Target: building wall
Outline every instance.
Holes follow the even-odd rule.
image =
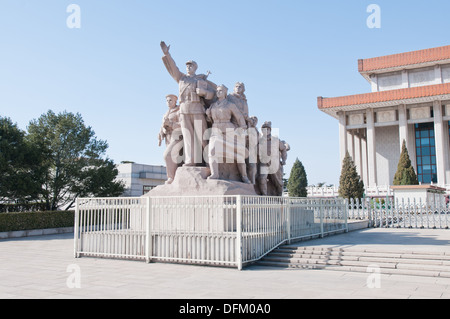
[[[449,83],[450,81],[450,65],[448,66],[442,67],[441,70],[443,83]]]
[[[408,72],[409,78],[409,87],[413,87],[436,84],[435,79],[436,81],[436,76],[435,72],[434,67],[430,67],[432,68],[423,68],[415,70],[411,70]]]
[[[376,159],[377,169],[377,185],[392,185],[394,177],[400,157],[400,148],[399,133],[398,126],[386,126],[384,127],[377,127],[375,131]]]
[[[449,63],[444,65],[438,65],[430,67],[383,73],[371,75],[371,86],[373,92],[399,89],[404,88],[408,88],[431,85],[450,82],[450,67]]]
[[[162,166],[158,166],[141,164],[133,163],[123,163],[118,165],[119,173],[117,179],[124,181],[126,189],[123,196],[127,197],[142,196],[144,193],[144,187],[149,188],[164,184],[167,179],[166,167]]]
[[[402,72],[391,72],[393,73],[384,74],[380,74],[378,77],[378,83],[379,91],[398,89],[402,88],[403,83],[402,78]]]

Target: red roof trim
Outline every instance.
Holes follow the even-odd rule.
[[[391,101],[400,100],[411,99],[425,97],[436,96],[450,94],[450,83],[442,84],[410,88],[361,94],[329,98],[318,97],[318,108],[323,109],[346,106],[366,104]]]
[[[421,50],[385,56],[366,59],[362,59],[358,60],[358,68],[359,72],[365,72],[391,68],[437,61],[445,60],[450,59],[450,45],[440,47]]]

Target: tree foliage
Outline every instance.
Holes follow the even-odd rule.
[[[347,152],[343,162],[340,179],[339,192],[339,196],[343,198],[352,199],[350,198],[357,199],[361,199],[364,195],[364,184],[357,172],[356,166],[348,152]]]
[[[395,185],[417,185],[419,184],[417,176],[411,162],[406,145],[406,141],[403,140],[401,153],[396,173],[395,172],[393,183]]]
[[[301,163],[297,157],[291,170],[290,176],[288,180],[287,187],[289,194],[289,196],[294,197],[307,197],[307,190],[306,188],[308,184],[306,171],[302,163]]]
[[[24,131],[20,130],[9,118],[0,117],[0,202],[10,202],[23,203],[29,201],[38,200],[40,192],[41,180],[43,171],[40,165],[41,161],[40,155],[36,148],[26,140]]]
[[[122,183],[115,181],[118,172],[113,162],[109,158],[104,159],[103,156],[108,146],[106,141],[96,139],[93,129],[85,125],[81,115],[67,112],[56,114],[52,110],[29,123],[27,140],[36,147],[43,156],[42,166],[45,171],[43,179],[41,195],[47,206],[47,210],[55,210],[63,207],[70,208],[77,197],[96,196],[118,196],[122,194],[124,188]]]

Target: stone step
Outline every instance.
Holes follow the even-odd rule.
[[[373,273],[373,271],[368,271],[368,267],[354,266],[339,266],[335,265],[313,264],[296,264],[277,262],[265,261],[263,260],[257,263],[259,266],[287,268],[292,269],[300,269],[323,270],[341,271],[348,272],[369,273]],[[393,275],[405,275],[416,276],[433,277],[437,277],[450,278],[450,271],[447,272],[443,271],[442,272],[436,271],[419,270],[403,269],[379,268],[380,274]]]
[[[413,263],[420,264],[425,264],[446,266],[450,267],[450,260],[439,258],[439,256],[423,255],[397,255],[378,253],[364,253],[352,252],[330,253],[310,253],[312,252],[299,253],[283,252],[276,250],[269,255],[276,257],[294,258],[313,259],[345,260],[377,262]]]
[[[380,273],[387,274],[398,274],[422,276],[441,277],[450,278],[450,254],[445,251],[410,251],[388,250],[366,248],[362,249],[335,247],[299,247],[286,245],[279,247],[259,261],[257,265],[266,266],[305,269],[322,269],[342,271],[368,272],[369,267],[379,269]]]
[[[300,247],[296,246],[283,245],[277,248],[277,250],[284,251],[311,251],[322,252],[326,251],[333,252],[355,252],[362,253],[360,252],[371,253],[397,254],[414,255],[419,254],[424,255],[443,256],[441,257],[450,260],[450,250],[445,251],[423,250],[409,250],[403,249],[381,248],[363,248],[345,247],[309,246]]]
[[[269,255],[263,258],[263,260],[277,262],[296,264],[323,264],[328,265],[351,266],[367,267],[372,266],[376,266],[381,268],[400,269],[425,270],[443,272],[450,272],[450,266],[438,265],[430,264],[400,263],[386,259],[381,260],[383,261],[375,260],[355,260],[333,259],[322,259],[300,258],[282,257]]]
[[[450,255],[445,254],[445,252],[421,251],[408,252],[394,251],[370,250],[344,250],[340,248],[336,249],[312,249],[307,247],[296,249],[292,249],[281,247],[274,250],[274,253],[282,253],[296,255],[309,255],[317,255],[340,256],[354,256],[377,257],[382,257],[412,259],[422,259],[433,260],[446,261],[450,262]]]

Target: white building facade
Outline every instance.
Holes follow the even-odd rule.
[[[166,167],[133,163],[129,162],[130,163],[122,163],[117,166],[119,172],[117,178],[118,180],[122,180],[125,184],[125,191],[123,196],[128,197],[134,197],[143,195],[155,187],[164,184],[167,179]]]
[[[342,162],[347,150],[352,157],[367,189],[375,189],[392,185],[400,156],[403,140],[405,140],[411,161],[421,184],[435,184],[450,191],[450,143],[449,132],[450,110],[450,46],[434,48],[368,59],[358,60],[359,73],[370,83],[372,93],[328,98],[318,97],[318,108],[337,119],[339,123],[340,157]]]

